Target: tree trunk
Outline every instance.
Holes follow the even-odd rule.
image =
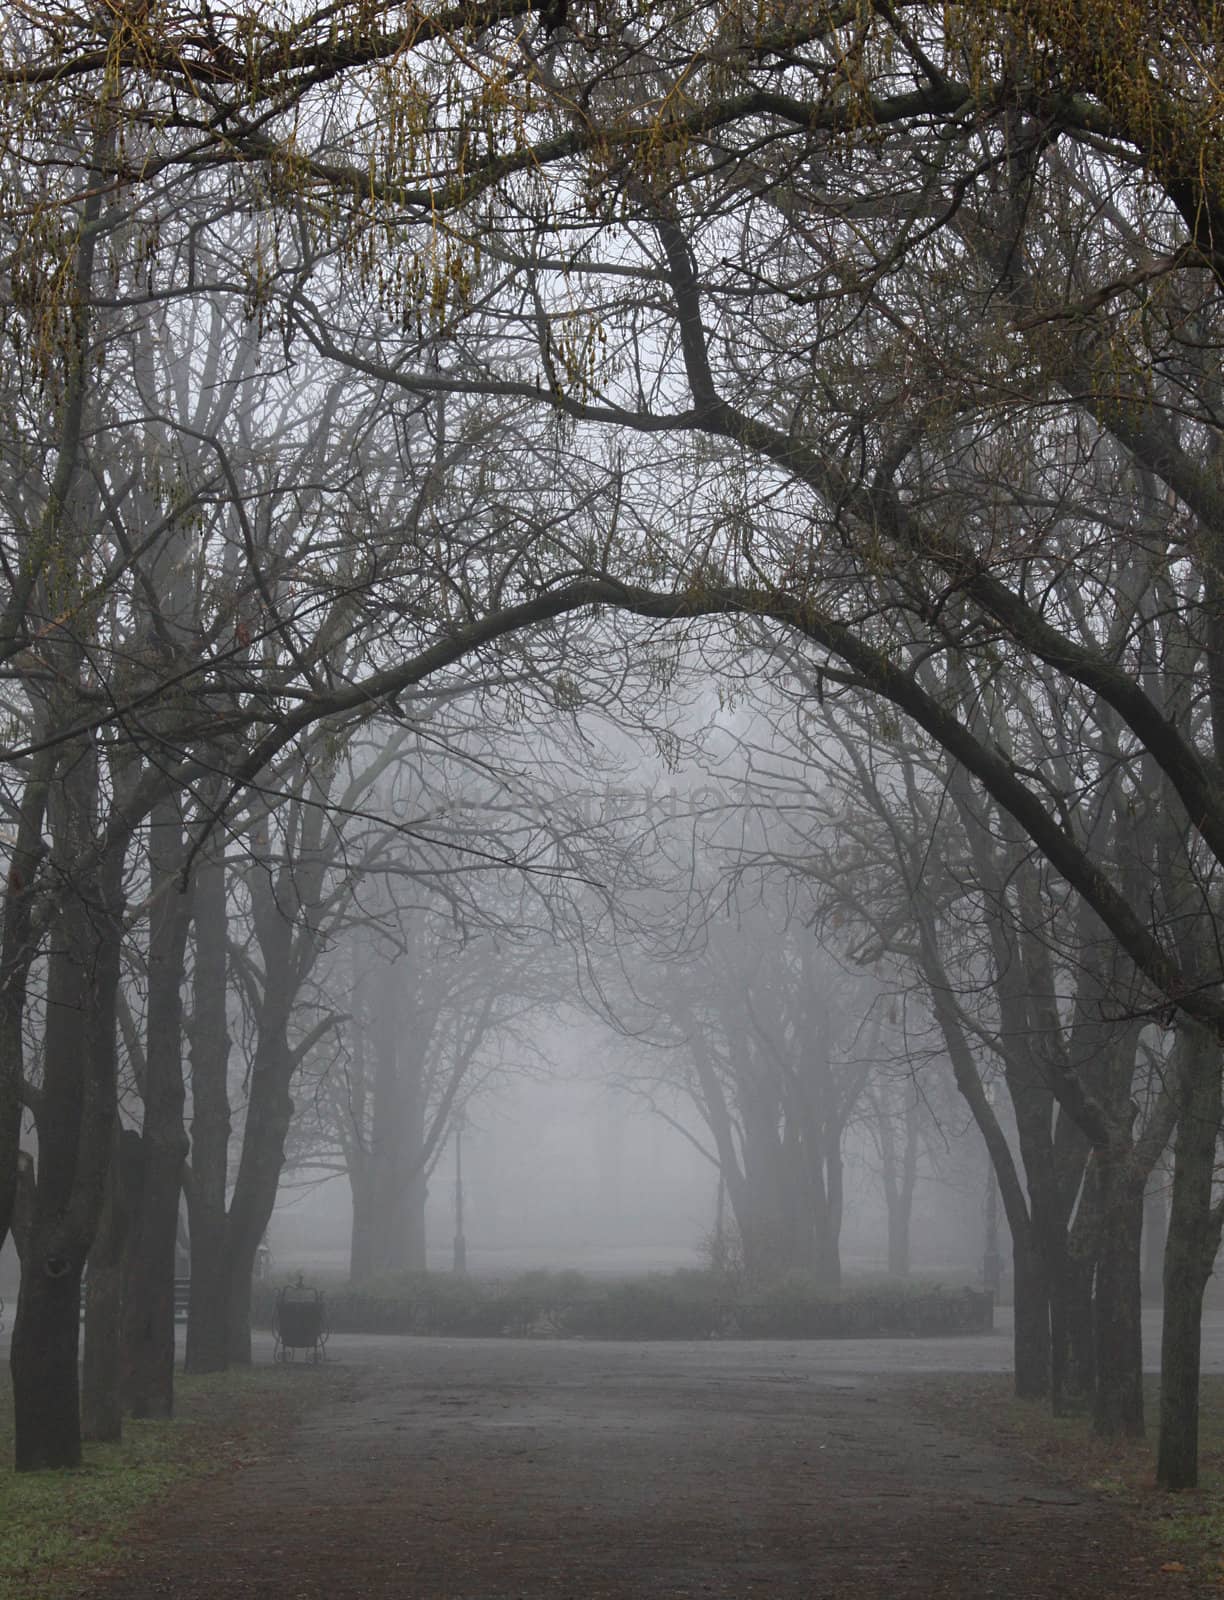
[[[1102,1219],[1097,1258],[1094,1315],[1096,1381],[1093,1414],[1094,1431],[1105,1438],[1120,1435],[1136,1438],[1144,1436],[1143,1362],[1141,1307],[1141,1236],[1143,1212],[1143,1179],[1107,1169],[1107,1158],[1100,1152]]]
[[[1164,1252],[1167,1234],[1167,1196],[1168,1178],[1162,1166],[1158,1166],[1150,1177],[1144,1201],[1142,1291],[1144,1304],[1156,1305],[1161,1303]]]
[[[1206,1280],[1190,1257],[1191,1252],[1175,1242],[1175,1229],[1171,1229],[1166,1263],[1161,1362],[1160,1429],[1157,1464],[1157,1482],[1163,1489],[1176,1490],[1196,1488],[1198,1481],[1198,1439],[1202,1302]]]
[[[289,1090],[295,1063],[286,1037],[287,1015],[278,995],[266,1000],[260,1022],[260,1037],[253,1062],[241,1160],[229,1213],[229,1314],[228,1355],[231,1365],[251,1363],[250,1313],[251,1286],[256,1254],[272,1215],[284,1161],[284,1146],[294,1109]]]
[[[78,1378],[80,1299],[83,1265],[61,1257],[49,1262],[35,1241],[33,1264],[23,1274],[12,1338],[10,1361],[13,1388],[16,1468],[20,1471],[79,1466],[81,1458],[81,1427]]]
[[[191,1249],[191,1289],[188,1314],[185,1369],[189,1374],[222,1371],[228,1363],[229,1309],[228,1221],[227,1217],[228,1157],[231,1122],[227,1083],[230,1042],[227,1023],[227,952],[228,930],[226,872],[223,858],[211,857],[198,865],[193,892],[194,950],[192,1019],[190,1035],[192,1109],[190,1179],[187,1188]]]
[[[141,1171],[142,1179],[126,1261],[121,1382],[124,1406],[136,1417],[170,1417],[173,1413],[175,1349],[174,1288],[179,1209],[187,1142],[183,1124],[184,1092],[182,1061],[182,989],[190,911],[190,899],[175,886],[182,859],[182,828],[177,803],[167,801],[156,807],[150,820],[149,847],[152,898],[147,959],[148,986]]]
[[[1045,1261],[1031,1240],[1013,1235],[1014,1329],[1014,1386],[1017,1399],[1046,1399],[1050,1393],[1051,1359],[1051,1338],[1049,1290]]]
[[[375,1258],[377,1222],[373,1196],[373,1187],[364,1163],[359,1171],[355,1160],[350,1159],[349,1175],[352,1204],[349,1281],[353,1284],[365,1283],[375,1276]]]
[[[898,1159],[894,1106],[881,1090],[875,1104],[886,1209],[888,1269],[890,1276],[907,1277],[911,1268],[911,1233],[913,1201],[917,1177],[918,1140],[918,1104],[907,1084],[904,1088],[904,1146]]]
[[[173,1413],[176,1345],[175,1322],[175,1274],[177,1231],[183,1157],[182,1143],[153,1135],[146,1152],[144,1183],[139,1212],[140,1226],[126,1264],[121,1379],[123,1406],[136,1418],[169,1418]]]
[[[89,1257],[85,1288],[84,1347],[81,1380],[82,1437],[93,1442],[113,1442],[120,1439],[122,1430],[121,1375],[121,1334],[123,1314],[123,1255],[129,1220],[125,1181],[123,1143],[116,1128],[103,1212]]]
[[[1160,1433],[1156,1477],[1161,1487],[1176,1490],[1198,1486],[1198,1427],[1202,1301],[1219,1237],[1219,1222],[1211,1216],[1212,1179],[1221,1108],[1219,1045],[1206,1031],[1184,1022],[1180,1027],[1187,1044],[1180,1081],[1181,1107],[1176,1135],[1168,1237],[1165,1254],[1161,1373]]]
[[[230,1269],[228,1239],[228,1221],[223,1207],[220,1214],[198,1203],[189,1203],[191,1250],[191,1278],[184,1371],[191,1374],[202,1374],[226,1370],[229,1363],[229,1325]]]
[[[428,1189],[428,1182],[425,1172],[417,1172],[408,1183],[405,1204],[406,1211],[403,1241],[403,1268],[409,1272],[424,1272],[427,1267],[426,1232],[426,1209]]]
[[[1102,1205],[1107,1197],[1102,1194],[1100,1165],[1091,1161],[1085,1172],[1075,1216],[1070,1230],[1059,1230],[1060,1238],[1065,1232],[1065,1248],[1056,1256],[1060,1285],[1057,1325],[1064,1344],[1054,1363],[1058,1373],[1058,1383],[1053,1396],[1055,1409],[1081,1410],[1095,1401],[1097,1377],[1097,1340],[1095,1318],[1095,1295],[1098,1257],[1102,1241]]]
[[[48,956],[44,1083],[38,1110],[39,1148],[34,1207],[24,1259],[10,1354],[14,1398],[15,1454],[17,1470],[79,1465],[81,1447],[78,1376],[80,1289],[88,1243],[59,1237],[55,1218],[68,1213],[82,1113],[82,1062],[86,1050],[84,1016],[87,988],[77,952],[62,915]]]
[[[104,1205],[116,1110],[116,994],[121,964],[123,848],[116,844],[96,875],[81,883],[79,896],[58,916],[49,954],[43,1083],[38,1116],[39,1154],[33,1214],[29,1231],[10,1354],[14,1398],[15,1458],[18,1470],[79,1466],[81,1451],[78,1370],[81,1278]]]
[[[228,1365],[249,1366],[252,1359],[251,1318],[252,1285],[254,1266],[254,1251],[232,1252],[229,1263],[227,1350]]]
[[[999,1231],[999,1197],[997,1175],[988,1155],[982,1274],[983,1287],[997,1299],[1001,1290],[1003,1278]]]
[[[1087,1387],[1081,1387],[1083,1377],[1072,1360],[1073,1339],[1078,1352],[1092,1348],[1090,1273],[1077,1275],[1067,1247],[1066,1231],[1060,1226],[1050,1226],[1049,1216],[1043,1216],[1044,1227],[1036,1228],[1039,1248],[1044,1262],[1045,1290],[1048,1304],[1050,1360],[1049,1395],[1054,1414],[1061,1415],[1081,1410],[1086,1397],[1091,1394],[1091,1374]]]
[[[814,1233],[811,1269],[816,1281],[823,1288],[836,1291],[841,1285],[840,1235],[843,1207],[843,1174],[839,1132],[828,1132],[825,1139],[825,1158],[812,1186],[815,1200]]]
[[[94,1442],[116,1442],[121,1438],[123,1409],[121,1394],[121,1334],[123,1319],[123,1269],[121,1260],[100,1259],[96,1247],[102,1243],[104,1256],[108,1259],[112,1251],[104,1222],[90,1257],[85,1283],[84,1350],[81,1372],[81,1416],[82,1438]]]
[[[272,879],[266,864],[270,844],[266,821],[258,821],[250,832],[253,864],[247,880],[251,897],[252,917],[262,958],[263,978],[241,1155],[229,1212],[229,1358],[232,1363],[249,1364],[251,1357],[250,1318],[251,1285],[256,1255],[272,1216],[285,1159],[285,1145],[294,1109],[290,1091],[299,1059],[289,1042],[290,1011],[319,950],[318,924],[313,919],[319,903],[324,856],[320,849],[324,808],[309,808],[299,838],[301,857],[293,871],[283,866]]]
[[[908,1277],[911,1269],[911,1255],[910,1234],[912,1210],[912,1194],[908,1205],[899,1197],[894,1197],[888,1202],[887,1211],[888,1239],[887,1244],[889,1275],[895,1277]]]
[[[37,943],[31,936],[31,915],[39,866],[44,856],[43,825],[47,800],[47,784],[57,756],[53,746],[33,756],[23,793],[15,838],[12,842],[0,930],[0,1246],[12,1225],[20,1168],[19,1146],[24,1112],[22,1095],[25,1073],[24,1062],[27,983]]]
[[[1078,1407],[1090,1402],[1096,1393],[1097,1375],[1097,1347],[1095,1327],[1094,1283],[1096,1264],[1092,1259],[1081,1260],[1073,1256],[1066,1261],[1063,1289],[1061,1327],[1065,1343],[1062,1367],[1062,1400]]]

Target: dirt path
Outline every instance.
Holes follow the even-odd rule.
[[[122,1571],[88,1591],[89,1600],[383,1600],[654,1600],[658,1597],[803,1597],[807,1600],[951,1596],[1006,1600],[1148,1595],[1162,1580],[1133,1550],[1110,1510],[986,1446],[967,1443],[906,1402],[906,1379],[831,1371],[818,1345],[652,1345],[426,1340],[392,1345],[348,1368],[343,1397],[307,1418],[282,1455],[185,1491],[142,1530]]]

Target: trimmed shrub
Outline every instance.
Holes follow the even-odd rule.
[[[971,1289],[890,1280],[850,1286],[837,1293],[821,1288],[811,1277],[796,1273],[764,1289],[750,1290],[710,1270],[685,1270],[625,1280],[593,1280],[577,1272],[531,1272],[503,1282],[442,1273],[396,1274],[358,1286],[346,1286],[327,1290],[328,1321],[332,1334],[355,1333],[480,1337],[545,1335],[616,1340],[737,1338],[786,1339],[925,1337],[988,1332],[993,1328],[993,1297]],[[278,1286],[260,1282],[252,1293],[255,1325],[269,1328]]]
[[[734,1328],[739,1337],[792,1339],[920,1337],[987,1332],[993,1328],[993,1302],[990,1294],[969,1289],[946,1290],[941,1286],[883,1283],[831,1292],[802,1275],[793,1275],[742,1300],[735,1309]]]
[[[584,1337],[620,1340],[641,1339],[707,1339],[724,1331],[731,1309],[731,1299],[726,1282],[710,1272],[680,1271],[671,1274],[593,1285],[583,1298],[572,1301],[561,1313],[561,1331]]]

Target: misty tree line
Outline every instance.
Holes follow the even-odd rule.
[[[744,0],[678,9],[619,2],[232,6],[170,0],[134,8],[27,5],[4,18],[0,342],[6,902],[0,932],[0,1220],[24,1258],[12,1358],[20,1467],[79,1459],[77,1294],[89,1256],[88,1407],[168,1407],[172,1253],[180,1181],[191,1213],[194,1279],[216,1287],[189,1330],[189,1363],[243,1357],[251,1262],[277,1190],[296,1079],[342,1036],[361,1128],[390,1048],[335,972],[390,984],[417,1055],[426,1111],[401,1186],[428,1168],[436,1111],[482,1017],[509,1036],[538,971],[508,975],[531,940],[561,951],[649,932],[651,853],[615,829],[590,852],[559,810],[544,826],[505,765],[583,764],[592,725],[632,728],[668,747],[666,688],[692,649],[774,728],[755,730],[768,800],[735,848],[696,849],[686,908],[729,870],[745,917],[768,927],[747,1001],[694,980],[659,996],[750,1238],[763,1208],[818,1256],[837,1209],[838,1078],[856,1071],[819,999],[813,931],[861,974],[864,1013],[896,991],[938,1041],[990,1153],[1013,1239],[1019,1387],[1025,1394],[1090,1392],[1101,1431],[1139,1431],[1139,1229],[1146,1181],[1172,1148],[1158,1474],[1172,1488],[1195,1481],[1199,1316],[1221,1229],[1219,865],[1224,858],[1224,609],[1220,435],[1221,154],[1214,13],[1188,4],[835,5]],[[481,776],[478,807],[430,809],[431,761],[451,747]],[[678,944],[716,984],[722,934]],[[233,1082],[243,1094],[241,1153],[230,1160]],[[407,817],[388,804],[396,783],[420,786]]]

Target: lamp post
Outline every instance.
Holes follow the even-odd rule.
[[[464,1204],[462,1166],[462,1141],[463,1119],[460,1115],[455,1122],[455,1231],[453,1243],[453,1273],[463,1275],[466,1271],[466,1242],[464,1234]]]

